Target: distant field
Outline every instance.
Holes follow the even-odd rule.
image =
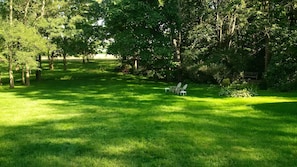
[[[115,59],[117,58],[113,55],[107,54],[97,54],[93,57],[96,59]]]
[[[149,80],[143,77],[137,77],[114,72],[114,67],[118,65],[117,61],[97,59],[89,63],[83,64],[79,61],[69,61],[67,71],[61,70],[62,65],[59,60],[54,71],[50,71],[45,68],[42,72],[43,81],[35,81],[33,75],[31,86],[25,87],[17,83],[15,89],[9,89],[7,85],[0,86],[0,167],[61,167],[104,166],[108,167],[121,166],[133,167],[146,166],[156,166],[175,167],[179,166],[192,167],[201,166],[206,167],[223,166],[282,167],[286,166],[290,167],[297,166],[297,92],[283,93],[268,91],[260,91],[258,96],[250,98],[227,98],[218,96],[219,87],[211,85],[201,85],[189,82],[188,96],[180,96],[164,92],[164,88],[176,84]]]
[[[102,53],[103,54],[98,54],[90,56],[92,60],[93,59],[100,59],[113,60],[117,58],[115,56],[110,54]],[[67,59],[82,59],[82,57],[68,56]],[[57,57],[54,59],[63,59],[63,57]],[[44,60],[45,60],[48,58],[46,57],[41,58]]]

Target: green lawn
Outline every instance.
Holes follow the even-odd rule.
[[[180,96],[164,93],[164,87],[170,86],[176,83],[169,83],[150,81],[143,78],[120,74],[112,71],[113,62],[109,61],[98,60],[85,66],[77,62],[69,62],[69,69],[66,73],[58,69],[54,71],[43,70],[43,81],[35,82],[29,87],[18,86],[14,89],[8,89],[8,85],[0,86],[0,166],[27,167],[36,167],[69,166],[74,167],[109,166],[164,166],[172,167],[183,166],[187,167],[194,166],[210,167],[223,166],[251,166],[260,167],[286,166],[290,167],[297,166],[297,92],[289,93],[280,93],[269,91],[259,92],[259,96],[250,98],[225,98],[218,96],[219,88],[207,85],[189,84],[187,96]]]

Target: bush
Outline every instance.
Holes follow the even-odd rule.
[[[230,85],[231,83],[229,78],[225,78],[224,80],[223,78],[221,85],[224,87],[226,87]]]
[[[187,66],[184,73],[188,75],[186,76],[191,80],[198,83],[216,83],[216,82],[212,76],[207,74],[204,72],[200,70],[199,71],[200,65],[198,64],[194,64],[196,65]]]
[[[126,64],[122,64],[122,65],[115,68],[116,73],[117,72],[121,72],[126,74],[131,73],[132,69],[130,65]]]
[[[235,97],[251,97],[257,95],[257,92],[253,85],[250,84],[244,81],[242,82],[236,81],[226,87],[222,87],[219,93],[220,96]]]
[[[255,96],[255,95],[254,91],[250,90],[249,90],[245,88],[245,89],[240,90],[236,90],[232,91],[230,96],[233,97],[250,97]]]
[[[211,63],[209,64],[202,62],[197,63],[197,64],[189,66],[185,69],[185,71],[190,79],[199,83],[220,83],[223,79],[224,78],[228,76],[229,72],[229,71],[223,64],[219,64]]]

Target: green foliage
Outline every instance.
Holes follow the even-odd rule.
[[[269,84],[269,86],[278,89],[282,91],[288,91],[292,90],[297,89],[297,63],[297,59],[289,55],[287,56],[283,55],[278,57],[272,58],[272,63],[274,63],[274,65],[269,68],[269,70],[266,75],[266,78]]]
[[[27,58],[41,51],[48,54],[54,50],[62,50],[65,55],[84,56],[106,50],[105,48],[108,44],[108,52],[113,54],[122,60],[123,66],[128,66],[132,73],[148,76],[154,78],[176,80],[186,76],[196,82],[211,83],[221,83],[223,78],[236,79],[241,71],[252,71],[260,73],[265,73],[267,86],[283,90],[289,90],[296,89],[296,46],[297,9],[295,0],[283,1],[231,0],[201,0],[197,1],[191,0],[156,0],[152,1],[144,0],[137,1],[125,0],[94,0],[36,1],[19,0],[13,1],[13,20],[21,23],[28,28],[36,29],[47,41],[46,45],[38,46],[33,42],[41,40],[34,37],[26,42],[24,34],[21,40],[22,44],[16,44],[19,39],[13,39],[14,43],[10,45],[14,50],[14,60],[30,62]],[[7,26],[9,17],[9,1],[4,0],[0,2],[0,14],[3,20],[1,24],[2,28]],[[0,51],[7,55],[7,45],[1,39],[7,39],[11,37],[4,37],[2,32],[0,36]],[[30,34],[20,28],[18,32]]]
[[[51,43],[56,44],[58,49],[62,49],[65,54],[76,56],[83,54],[94,54],[98,52],[99,45],[102,38],[102,25],[99,25],[98,22],[101,18],[102,12],[97,1],[88,1],[80,0],[78,1],[52,1],[48,2],[45,16],[37,20],[36,24],[40,33],[48,39]]]
[[[222,88],[221,89],[219,93],[220,96],[235,97],[243,97],[245,98],[252,97],[258,94],[253,90],[249,89],[246,88],[238,90],[237,89],[225,88],[226,87]]]
[[[0,48],[0,51],[4,54],[10,56],[9,63],[11,82],[13,84],[12,65],[26,67],[28,74],[28,69],[37,68],[36,61],[36,56],[39,54],[45,54],[48,56],[52,52],[58,49],[62,50],[66,54],[71,55],[92,54],[96,53],[99,36],[97,31],[99,30],[98,20],[100,20],[100,11],[98,7],[99,1],[75,0],[77,1],[49,1],[43,0],[41,1],[21,0],[15,1],[0,1],[0,7],[1,11],[0,15],[7,21],[10,17],[12,22],[3,21],[4,25],[0,27],[0,36],[3,35],[5,49]],[[11,5],[12,10],[9,9]]]
[[[13,51],[14,58],[14,62],[18,64],[27,64],[31,69],[37,68],[36,59],[37,54],[48,51],[47,50],[47,41],[43,38],[40,35],[34,27],[30,27],[23,24],[21,22],[15,21],[12,26],[8,25],[4,26],[0,28],[0,34],[2,34],[4,41],[5,49],[1,52],[4,54],[8,54],[9,51]]]
[[[282,91],[288,91],[292,90],[297,89],[297,63],[296,54],[297,30],[291,30],[282,28],[277,30],[278,34],[276,38],[275,39],[275,43],[272,47],[275,54],[272,56],[270,65],[268,70],[266,74],[266,79],[268,83],[269,86],[278,89]]]
[[[7,58],[5,54],[3,54],[5,49],[5,39],[3,33],[2,35],[3,31],[2,33],[1,29],[0,27],[0,85],[2,85],[3,71],[7,71]],[[1,18],[0,19],[0,25],[1,25],[5,24]],[[1,6],[1,2],[0,4]]]
[[[230,85],[231,83],[230,79],[228,78],[226,78],[222,80],[221,85],[224,87],[226,87]]]
[[[205,80],[205,75],[198,75],[200,66],[209,66],[216,63],[216,66],[223,66],[222,70],[225,75],[213,75],[217,81],[225,77],[230,77],[234,80],[233,76],[241,71],[255,71],[260,73],[267,72],[267,78],[268,86],[276,88],[296,89],[296,73],[295,60],[296,28],[297,10],[293,1],[282,1],[281,3],[273,1],[262,3],[258,1],[231,0],[225,1],[202,1],[198,11],[193,14],[199,19],[194,22],[189,30],[184,49],[184,64],[186,71],[190,76],[194,74],[195,80]],[[276,80],[274,76],[278,76]]]
[[[191,66],[189,66],[186,68],[186,72],[187,72],[189,76],[188,77],[198,82],[203,83],[221,83],[222,80],[228,76],[230,72],[228,68],[223,64],[217,63],[208,63],[201,61],[196,64]]]
[[[9,13],[9,11],[7,7],[7,1],[0,1],[0,19],[4,19],[4,21],[7,17],[7,13]]]
[[[243,97],[247,98],[248,97],[252,97],[257,95],[257,91],[254,85],[250,84],[245,81],[235,80],[237,81],[233,81],[232,83],[227,86],[226,86],[222,86],[220,91],[219,94],[220,96],[235,97]],[[227,79],[222,81],[222,85],[224,85],[223,82],[227,84],[224,84],[227,85],[228,81]],[[230,79],[229,82],[230,83]]]
[[[169,37],[164,32],[166,28],[165,22],[165,18],[162,14],[159,5],[156,1],[132,1],[124,0],[115,4],[113,3],[109,4],[108,16],[106,18],[106,25],[110,35],[114,42],[108,47],[108,52],[118,56],[126,63],[131,64],[135,69],[140,68],[145,73],[148,71],[154,71],[160,74],[164,77],[165,75],[161,73],[170,69],[170,68],[174,68],[173,59],[173,50],[171,47],[171,42]],[[134,67],[134,61],[137,60],[139,67]]]
[[[0,53],[5,49],[5,45],[3,44],[5,44],[5,40],[4,36],[0,33]],[[0,24],[2,24],[1,18],[0,20]],[[1,54],[0,54],[1,57],[3,55]],[[1,31],[0,30],[0,32],[1,32]]]
[[[203,1],[199,12],[195,13],[199,20],[195,22],[189,31],[187,38],[188,46],[185,47],[184,56],[184,60],[185,66],[192,67],[194,63],[198,66],[211,67],[211,75],[219,84],[224,77],[232,77],[231,73],[237,73],[243,70],[247,67],[247,61],[249,58],[248,54],[249,45],[246,45],[247,40],[244,36],[248,27],[248,21],[249,12],[244,1],[226,1],[217,4],[213,1],[209,2]],[[213,2],[213,6],[208,4]]]

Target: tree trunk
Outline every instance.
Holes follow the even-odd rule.
[[[270,50],[269,45],[270,41],[269,36],[266,36],[265,43],[265,63],[264,68],[265,66],[265,71],[266,73],[268,69],[268,65],[270,60]]]
[[[10,84],[10,88],[14,88],[14,83],[13,68],[13,52],[11,48],[9,48],[9,76]],[[10,26],[12,26],[13,22],[13,0],[10,0],[10,17],[9,15],[10,21]]]
[[[87,63],[86,62],[86,57],[87,56],[83,55],[83,64]]]
[[[138,68],[138,58],[137,56],[134,60],[133,72],[134,70],[135,72]]]
[[[87,63],[90,63],[90,56],[91,55],[87,54],[86,59],[87,59]],[[85,52],[85,54],[86,54],[86,53]]]
[[[35,19],[37,20],[43,17],[45,12],[45,0],[42,1],[41,13],[40,11],[40,16],[37,18]]]
[[[10,0],[10,17],[9,15],[10,20],[10,24],[12,27],[13,17],[13,0]]]
[[[39,64],[39,66],[37,70],[36,71],[36,80],[38,81],[42,80],[41,79],[42,70],[41,72],[42,69],[42,60],[41,55],[38,55],[37,57],[37,61]],[[42,1],[41,13],[40,11],[40,16],[37,18],[35,19],[37,20],[43,17],[45,12],[45,0]],[[49,57],[49,50],[47,54],[48,54]]]
[[[43,17],[45,12],[45,0],[42,1],[41,13],[40,17]]]
[[[68,70],[67,69],[67,61],[66,57],[67,57],[65,53],[63,53],[63,61],[64,71]]]
[[[38,55],[37,57],[37,61],[39,65],[38,69],[36,71],[36,79],[37,81],[41,80],[41,74],[42,64],[41,55]]]
[[[51,55],[48,55],[49,63],[49,68],[50,70],[54,70],[54,53],[53,51]]]
[[[2,73],[0,71],[0,87],[2,84]]]
[[[30,1],[32,0],[27,0],[25,9],[24,18],[23,20],[24,22],[25,25],[27,21],[27,18],[28,10],[30,6]]]
[[[222,32],[223,34],[222,29],[222,24],[219,14],[218,10],[216,13],[216,21],[217,35],[219,44],[221,44],[222,40]]]
[[[175,48],[176,59],[175,57],[177,64],[177,77],[178,81],[181,81],[182,79],[182,66],[181,68],[182,64],[181,50],[182,34],[181,30],[178,30],[177,39],[174,39],[173,43]]]
[[[264,68],[264,69],[266,73],[268,69],[268,65],[270,60],[271,55],[270,54],[270,46],[269,48],[270,40],[270,28],[272,27],[268,26],[266,26],[264,27],[265,39],[265,54],[264,61],[265,59]],[[270,4],[270,1],[266,0],[262,1],[263,3],[264,10],[267,14],[267,18],[269,24],[270,22],[271,24],[272,20],[270,16],[271,14],[270,11],[271,13],[270,6],[271,8]]]
[[[22,71],[22,84],[25,85],[26,85],[25,72],[26,69],[24,68],[26,68],[25,65],[22,65],[21,69]]]
[[[9,76],[10,84],[10,88],[14,88],[14,83],[13,68],[13,55],[12,50],[10,50],[9,57]]]
[[[28,65],[25,66],[26,72],[26,86],[30,86],[30,69]]]
[[[236,26],[236,21],[237,19],[236,14],[229,14],[230,22],[229,20],[228,32],[228,36],[229,40],[228,43],[228,47],[231,48],[232,44],[232,38],[234,34]]]
[[[10,58],[9,65],[9,76],[10,84],[10,88],[14,88],[14,79],[12,67],[12,60],[11,59],[13,58]]]
[[[175,50],[177,66],[177,80],[180,81],[182,80],[182,62],[181,51],[182,35],[182,13],[181,0],[178,0],[178,24],[180,25],[177,25],[177,34],[174,36],[177,38],[173,38],[173,42]]]

